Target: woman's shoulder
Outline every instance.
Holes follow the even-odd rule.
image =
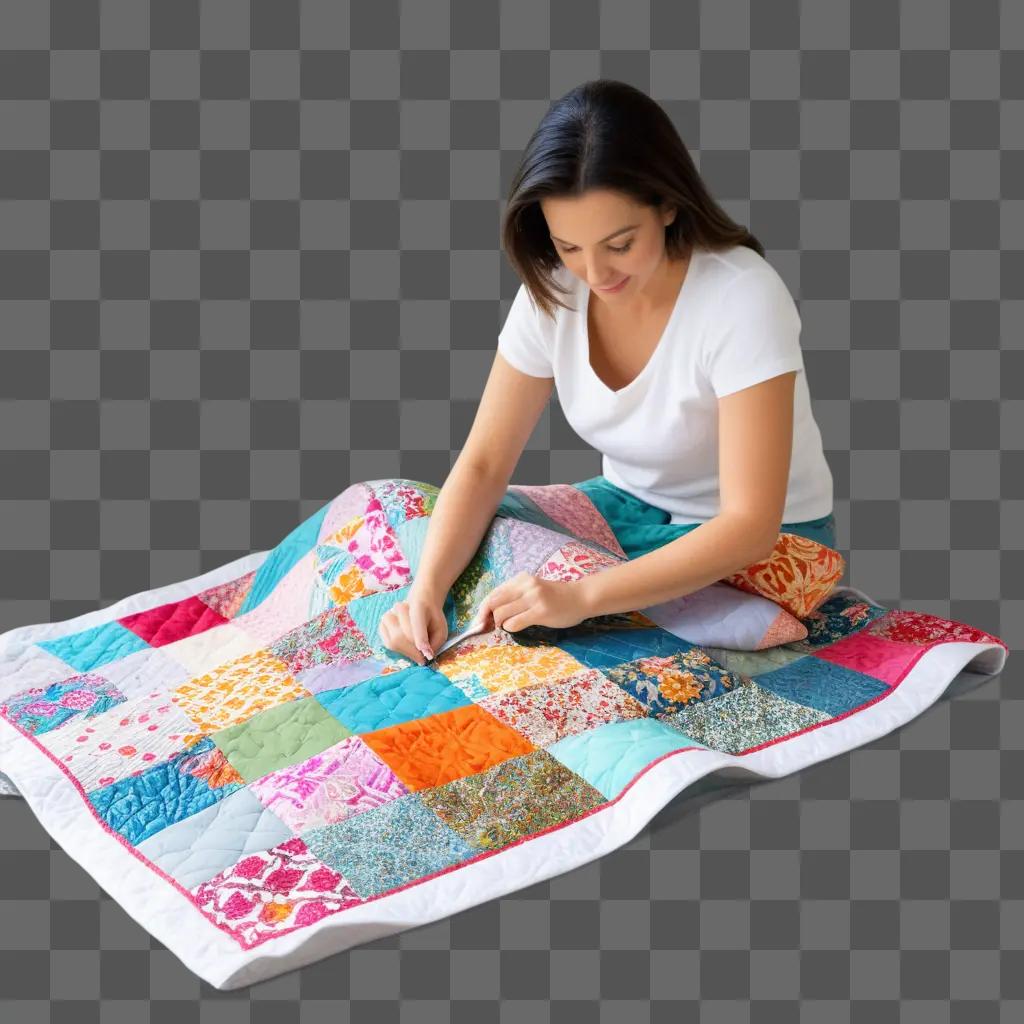
[[[777,289],[779,285],[785,286],[779,273],[769,261],[747,245],[734,245],[721,249],[702,249],[701,254],[709,295],[721,297],[740,281],[745,280],[747,285],[753,288],[766,286],[770,289]],[[733,292],[731,297],[734,298],[743,292]]]

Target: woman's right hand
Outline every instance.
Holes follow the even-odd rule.
[[[411,586],[406,600],[398,602],[382,617],[379,628],[379,635],[386,648],[421,665],[432,659],[448,637],[448,626],[443,610],[445,595],[439,595],[426,589],[418,590],[415,583]]]

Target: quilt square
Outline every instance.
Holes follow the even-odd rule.
[[[311,925],[325,917],[362,901],[344,877],[321,862],[299,837],[292,837],[269,849],[246,855],[213,877],[193,887],[189,892],[199,910],[220,928],[234,937],[242,949],[250,949],[300,928]]]
[[[211,672],[229,663],[262,650],[259,641],[238,627],[232,621],[213,630],[205,631],[176,641],[158,649],[184,668],[189,676],[193,676]]]
[[[570,735],[588,730],[611,721],[643,717],[649,713],[646,706],[596,670],[585,669],[559,682],[532,686],[485,697],[478,701],[479,706],[522,735],[537,747],[544,747]]]
[[[487,634],[472,639],[482,641],[471,645],[468,641],[459,648],[451,648],[458,656],[437,662],[437,670],[457,685],[462,681],[475,676],[480,685],[475,691],[488,695],[507,692],[542,683],[554,683],[574,675],[587,667],[560,647],[549,645],[524,645],[516,642],[508,643],[486,642]]]
[[[233,624],[255,639],[264,647],[268,647],[280,637],[306,623],[324,610],[316,601],[317,557],[315,551],[309,551],[293,565],[272,591],[257,605],[241,612],[232,619]]]
[[[289,829],[246,788],[242,787],[193,815],[180,819],[138,844],[139,851],[187,890],[209,880],[247,855],[269,849],[293,837]]]
[[[254,569],[236,578],[203,590],[197,593],[196,597],[224,618],[229,620],[235,617],[242,606],[255,578],[256,570]]]
[[[25,733],[37,735],[62,727],[74,718],[89,719],[128,699],[121,691],[102,676],[91,673],[82,673],[45,686],[32,687],[13,696],[0,705],[0,713]]]
[[[374,497],[371,489],[364,481],[352,482],[329,503],[328,509],[320,528],[319,539],[322,543],[353,519],[365,512],[368,502]]]
[[[368,657],[361,660],[349,663],[344,662],[314,665],[295,674],[295,678],[311,693],[315,694],[325,690],[336,689],[354,685],[374,676],[384,673],[389,664],[375,657]]]
[[[331,577],[343,566],[347,592],[353,584],[364,593],[382,592],[408,585],[412,577],[411,568],[402,549],[393,523],[389,522],[378,501],[369,501],[363,514],[355,518],[322,543],[336,547],[345,553],[333,563],[337,568],[329,569],[327,561],[323,563],[320,571],[321,579],[329,590],[338,583]],[[352,575],[351,570],[358,572],[358,579]]]
[[[990,633],[970,625],[931,614],[908,609],[888,609],[884,614],[873,619],[865,632],[892,641],[927,647],[940,642],[1003,643],[999,638]]]
[[[440,785],[466,775],[475,774],[512,757],[531,752],[535,746],[474,703],[422,719],[416,719],[377,731],[362,734],[362,739],[395,773],[411,791]]]
[[[167,761],[155,764],[138,775],[132,775],[91,791],[87,796],[99,817],[114,831],[136,846],[173,824],[193,815],[242,787],[245,782],[208,738],[203,738],[187,750],[175,754]]]
[[[170,699],[184,711],[202,734],[214,733],[245,721],[261,710],[294,700],[311,696],[289,673],[287,665],[268,651],[261,649],[242,656],[183,683],[171,692]]]
[[[316,548],[315,606],[319,609],[334,606],[344,606],[356,598],[379,592],[382,588],[381,582],[372,571],[375,554],[367,555],[362,549],[368,546],[373,547],[375,533],[383,536],[387,547],[391,547],[392,537],[387,526],[380,523],[379,508],[374,514],[379,525],[368,525],[366,508],[322,539]],[[396,544],[392,551],[401,551],[402,557],[407,557],[397,530],[393,536]],[[397,577],[391,581],[402,585],[410,579],[399,569]]]
[[[39,646],[53,654],[79,673],[90,672],[99,668],[103,665],[149,646],[141,637],[129,630],[115,619],[69,635],[38,641]]]
[[[350,734],[349,730],[321,706],[313,696],[292,700],[266,708],[239,723],[214,733],[211,738],[247,783],[268,774],[299,763],[333,745]]]
[[[380,512],[384,523],[392,527],[415,517],[431,515],[441,488],[433,483],[405,478],[383,478],[368,482],[372,496],[366,505],[366,512]]]
[[[795,734],[831,717],[825,712],[787,699],[746,679],[744,684],[720,699],[700,703],[665,717],[661,720],[712,749],[738,754],[760,747],[779,738]]]
[[[373,651],[346,608],[332,607],[276,639],[268,648],[273,654],[287,664],[294,676],[318,665],[349,664],[371,658]]]
[[[809,655],[780,668],[752,677],[758,685],[791,701],[823,712],[830,716],[837,716],[860,707],[889,691],[888,685],[875,678],[830,662],[815,655]]]
[[[835,642],[863,628],[886,613],[885,608],[863,600],[850,591],[841,590],[828,597],[813,613],[799,619],[808,629],[808,637],[803,640],[795,641],[788,645],[791,649],[806,654],[811,653],[824,646]]]
[[[925,650],[922,646],[890,639],[872,632],[870,628],[858,631],[815,652],[815,657],[880,680],[890,686],[894,686],[901,680]]]
[[[643,704],[651,715],[660,716],[677,711],[691,703],[718,698],[740,685],[742,677],[728,671],[716,662],[699,647],[689,646],[684,650],[665,656],[647,656],[604,669],[603,674]]]
[[[704,745],[657,718],[646,717],[609,723],[583,733],[571,735],[546,748],[549,755],[565,765],[568,770],[580,776],[608,800],[614,800],[637,775],[666,754],[689,747],[700,747]]]
[[[315,697],[328,712],[353,733],[371,732],[416,719],[421,719],[470,704],[469,698],[443,675],[429,666],[414,666],[386,675],[379,675],[352,686],[321,691]]]
[[[271,809],[297,834],[318,826],[336,823],[407,794],[409,790],[386,764],[356,735],[345,738],[302,762],[270,773],[252,782],[249,787],[265,806]]]
[[[118,618],[118,622],[145,641],[150,647],[159,647],[223,624],[228,620],[194,595],[178,601],[167,603],[157,607]]]
[[[364,900],[427,877],[479,854],[479,850],[471,846],[424,805],[415,792],[340,822],[308,830],[300,835],[310,851],[325,864],[343,875],[357,895]]]
[[[571,582],[604,569],[621,563],[622,558],[598,549],[578,541],[569,541],[550,553],[535,574],[542,578]],[[617,542],[611,550],[620,551]]]
[[[192,672],[179,661],[169,655],[170,646],[159,648],[146,647],[117,660],[103,664],[101,675],[128,698],[139,696],[158,690],[168,692],[189,678]]]
[[[747,677],[771,671],[806,656],[805,652],[793,650],[789,644],[753,651],[735,650],[702,644],[701,648],[715,661],[732,674]]]
[[[67,727],[43,734],[39,740],[55,758],[64,763],[86,793],[132,775],[140,774],[152,765],[167,760],[188,747],[192,723],[173,703],[166,693],[154,692],[122,702],[89,720],[74,721]]]
[[[421,791],[421,801],[471,846],[489,850],[498,849],[562,823],[574,820],[607,802],[603,794],[543,749],[537,750],[502,762],[476,775],[454,780],[442,786]]]
[[[613,552],[621,558],[626,557],[608,522],[603,518],[590,498],[584,491],[570,484],[553,484],[549,485],[512,485],[511,490],[530,499],[560,530],[582,541],[591,541]]]

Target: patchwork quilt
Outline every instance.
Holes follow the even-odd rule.
[[[995,675],[1009,655],[1006,643],[984,630],[924,613],[883,607],[855,588],[836,585],[801,621],[807,636],[754,652],[698,645],[673,626],[675,618],[635,612],[594,617],[566,630],[535,626],[513,633],[474,625],[480,602],[496,585],[522,571],[568,581],[626,561],[609,525],[582,491],[568,484],[509,488],[474,556],[445,597],[450,644],[423,667],[383,647],[377,629],[383,613],[409,593],[439,487],[398,478],[353,483],[269,551],[256,552],[197,577],[134,595],[71,620],[16,628],[0,637],[0,766],[45,828],[108,894],[195,973],[219,990],[242,987],[362,943],[442,918],[580,866],[630,841],[672,798],[703,777],[780,777],[888,734],[933,704],[962,670]]]

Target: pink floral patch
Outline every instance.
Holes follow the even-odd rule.
[[[313,855],[300,837],[296,836],[268,850],[244,856],[232,866],[190,890],[191,897],[204,915],[234,936],[241,946],[247,949],[300,927],[305,926],[362,901],[344,876],[330,868]]]
[[[357,736],[349,736],[306,760],[271,773],[250,783],[249,788],[261,802],[297,833],[320,825],[338,823],[353,815],[373,808],[410,792],[391,769]]]

